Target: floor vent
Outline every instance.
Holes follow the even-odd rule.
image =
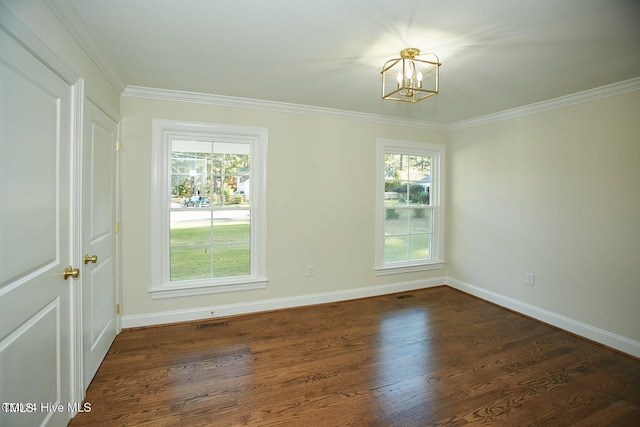
[[[196,328],[199,329],[211,327],[222,326],[228,326],[228,323],[225,321],[220,321],[222,322],[217,322],[201,323],[196,325]]]
[[[395,297],[398,299],[402,299],[411,298],[414,296],[410,294],[404,294],[406,295],[401,295]]]

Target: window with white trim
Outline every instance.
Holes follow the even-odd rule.
[[[444,145],[384,139],[377,139],[376,190],[377,194],[376,229],[376,274],[386,274],[442,268],[444,261]]]
[[[153,298],[160,298],[262,288],[266,286],[266,174],[267,130],[263,128],[158,120],[153,120],[152,212],[151,216],[152,236],[152,282],[150,291]]]

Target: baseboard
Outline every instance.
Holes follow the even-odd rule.
[[[635,341],[630,339],[566,317],[522,302],[453,278],[447,277],[445,283],[450,287],[475,296],[556,327],[638,358],[640,358],[640,342]]]
[[[566,317],[476,286],[450,277],[439,277],[428,279],[403,282],[338,291],[234,304],[179,310],[122,316],[122,329],[215,318],[327,303],[378,296],[438,286],[445,284],[453,288],[559,328],[638,358],[640,358],[640,343],[630,339]]]
[[[327,303],[384,295],[444,285],[445,277],[434,278],[352,289],[340,291],[313,294],[243,303],[197,308],[191,309],[122,316],[122,328],[129,328],[214,318],[253,313]]]

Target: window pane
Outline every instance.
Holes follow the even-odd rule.
[[[232,193],[225,196],[225,205],[230,206],[244,206],[248,205],[248,201],[247,197],[243,194],[240,194],[237,190]]]
[[[226,218],[219,218],[214,220],[213,227],[213,239],[214,243],[244,243],[250,241],[250,232],[249,211],[228,211],[224,212],[217,212],[218,215],[228,214]]]
[[[170,246],[197,244],[209,244],[211,239],[211,227],[186,227],[184,228],[172,228],[170,231]]]
[[[201,245],[199,246],[176,246],[170,248],[170,280],[172,281],[207,278],[211,277],[211,248],[207,245]]]
[[[431,250],[431,234],[419,234],[415,235],[411,235],[409,238],[409,260],[425,259],[430,258]]]
[[[408,156],[407,159],[407,180],[413,182],[417,181],[424,176],[423,170],[424,162],[424,158],[420,156]]]
[[[397,181],[397,185],[392,190],[398,194],[398,198],[397,200],[398,204],[402,205],[406,205],[407,203],[407,193],[408,189],[406,181]]]
[[[385,208],[385,235],[403,234],[407,234],[409,231],[409,218],[410,210],[398,208]]]
[[[211,182],[210,189],[210,194],[211,204],[217,206],[221,206],[224,200],[223,197],[223,189],[222,178],[219,176],[213,176],[210,181]]]
[[[384,257],[384,263],[393,262],[406,261],[408,255],[409,241],[408,236],[385,236]]]
[[[211,240],[211,212],[205,211],[198,211],[191,210],[187,211],[174,211],[170,212],[170,245],[201,244],[208,244]]]
[[[410,210],[411,214],[411,219],[409,232],[412,234],[417,233],[430,233],[432,230],[432,208],[415,208]]]
[[[213,247],[213,265],[214,277],[221,277],[245,275],[250,275],[250,244],[221,244]]]
[[[170,208],[182,207],[183,203],[186,198],[190,197],[191,193],[191,180],[189,176],[177,174],[173,174],[171,177],[171,203]]]
[[[408,186],[408,190],[407,203],[413,205],[420,204],[420,200],[422,200],[422,199],[421,195],[424,191],[423,187],[417,184],[411,183]]]
[[[385,191],[384,198],[384,203],[385,207],[390,206],[394,206],[398,204],[399,202],[399,193],[393,189],[395,188],[390,186],[389,190]]]
[[[394,155],[395,159],[395,164],[397,175],[399,179],[405,182],[409,180],[409,166],[407,162],[409,156],[400,154]]]
[[[392,180],[397,179],[397,180],[401,179],[402,165],[402,156],[398,154],[390,154],[388,152],[385,156],[385,180]]]
[[[240,175],[241,171],[247,171],[249,167],[249,154],[230,153],[225,155],[225,171],[226,175],[232,177],[236,178]]]
[[[212,146],[211,142],[203,141],[171,140],[171,185],[170,191],[171,197],[171,207],[177,207],[180,203],[185,207],[193,207],[198,200],[196,196],[209,197],[209,178],[211,166],[211,150]]]
[[[216,210],[212,212],[212,216],[213,220],[216,224],[221,224],[226,221],[233,221],[237,222],[241,221],[250,222],[250,210],[246,209],[239,210],[233,209],[223,209]]]
[[[213,152],[211,155],[211,173],[214,175],[220,175],[223,173],[224,163],[224,159],[225,155],[223,153]]]
[[[420,180],[426,175],[430,175],[431,167],[431,157],[423,156],[408,156],[408,180],[415,183]]]

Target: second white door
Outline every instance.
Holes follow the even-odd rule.
[[[116,308],[117,300],[117,258],[116,241],[117,159],[116,145],[118,124],[88,97],[85,103],[85,110],[83,144],[83,210],[82,243],[84,252],[82,270],[83,352],[83,385],[86,390],[112,343],[118,331]]]

